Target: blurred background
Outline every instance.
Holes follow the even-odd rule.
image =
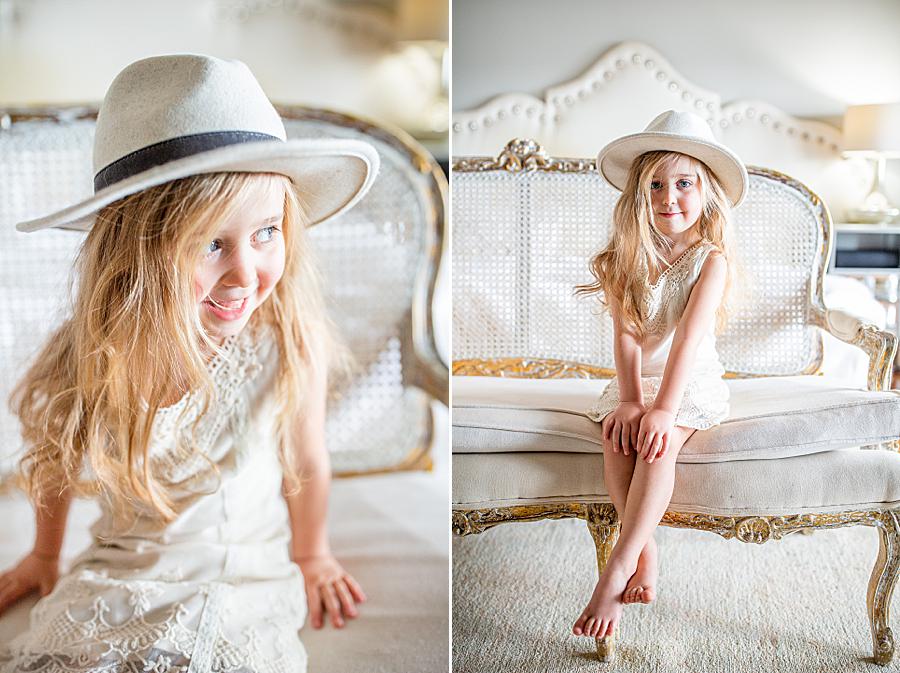
[[[273,102],[328,108],[401,128],[426,145],[438,159],[445,159],[448,106],[448,0],[153,0],[0,0],[0,106],[99,102],[112,79],[128,62],[159,53],[196,52],[245,61]]]

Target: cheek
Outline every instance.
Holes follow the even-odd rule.
[[[260,289],[266,291],[271,290],[283,276],[285,267],[285,257],[283,248],[272,253],[257,270]]]
[[[193,284],[193,288],[195,301],[199,302],[208,294],[209,284],[205,278],[203,273],[198,271],[194,273]]]

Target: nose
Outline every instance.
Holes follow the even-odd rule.
[[[252,251],[242,246],[233,250],[230,255],[228,268],[222,278],[222,284],[231,287],[249,288],[255,285],[256,274],[255,269],[255,263]]]
[[[663,201],[665,205],[675,204],[677,201],[677,188],[674,184],[670,184],[663,188]]]

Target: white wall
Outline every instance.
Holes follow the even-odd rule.
[[[127,64],[149,55],[180,52],[204,53],[246,62],[272,100],[333,109],[396,125],[416,134],[430,114],[441,85],[440,65],[419,52],[402,51],[399,40],[447,39],[448,0],[0,0],[0,106],[99,102],[114,76]]]
[[[611,47],[628,39],[645,43],[661,53],[677,72],[695,84],[719,93],[723,103],[741,99],[763,100],[794,116],[820,120],[839,128],[847,105],[900,101],[900,0],[760,0],[750,3],[715,0],[692,0],[688,2],[585,0],[453,0],[453,42],[452,103],[454,112],[474,108],[503,93],[523,92],[542,97],[546,88],[578,76]],[[888,163],[885,191],[895,204],[900,202],[900,160]]]
[[[693,0],[689,2],[580,0],[453,0],[453,110],[472,108],[503,92],[525,92],[540,96],[547,86],[577,76],[611,46],[628,39],[646,43],[664,55],[681,74],[701,86],[720,92],[724,103],[741,97],[765,100],[796,116],[838,120],[848,104],[900,101],[900,3],[895,0],[757,0],[753,2]]]

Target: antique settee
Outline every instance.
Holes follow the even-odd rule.
[[[683,77],[660,53],[639,42],[614,45],[581,75],[548,88],[543,97],[511,92],[454,115],[452,127],[453,299],[453,445],[452,528],[457,535],[474,535],[503,522],[583,518],[594,540],[601,571],[617,537],[617,518],[603,483],[602,453],[595,426],[583,414],[615,373],[610,320],[594,302],[574,299],[573,286],[591,279],[586,261],[605,242],[616,192],[596,174],[593,156],[610,139],[639,130],[663,109],[691,110],[705,116],[717,136],[751,165],[749,197],[736,214],[737,247],[744,276],[739,309],[718,341],[732,397],[732,416],[713,433],[693,436],[679,456],[673,499],[662,525],[708,531],[746,542],[764,543],[795,532],[858,525],[876,527],[880,541],[866,597],[875,661],[887,665],[895,650],[888,610],[900,567],[900,394],[889,389],[897,337],[871,323],[885,319],[876,306],[841,294],[852,280],[826,274],[834,240],[829,206],[838,213],[864,195],[866,165],[841,157],[841,131],[825,124],[796,118],[760,100],[723,102],[718,94]],[[616,635],[596,642],[600,661],[611,661]]]
[[[895,650],[887,612],[900,567],[900,392],[888,390],[897,337],[824,305],[822,282],[831,243],[831,220],[823,201],[796,180],[771,170],[750,167],[750,190],[745,205],[736,212],[735,233],[744,283],[738,309],[718,341],[731,393],[731,415],[720,426],[690,438],[679,456],[673,499],[661,524],[709,531],[746,542],[763,543],[797,531],[853,525],[877,526],[882,544],[866,595],[876,662],[887,663]],[[602,452],[596,427],[584,413],[615,372],[611,320],[594,303],[573,298],[573,285],[587,281],[587,258],[608,235],[610,215],[618,193],[601,179],[591,159],[552,159],[534,141],[516,140],[495,157],[458,158],[453,165],[454,246],[453,251],[453,530],[460,535],[477,533],[503,522],[572,517],[585,519],[595,542],[601,572],[617,536],[617,517],[603,484]],[[864,350],[869,356],[868,389],[857,389],[820,375],[823,330]],[[612,658],[615,636],[596,641],[601,660]]]

